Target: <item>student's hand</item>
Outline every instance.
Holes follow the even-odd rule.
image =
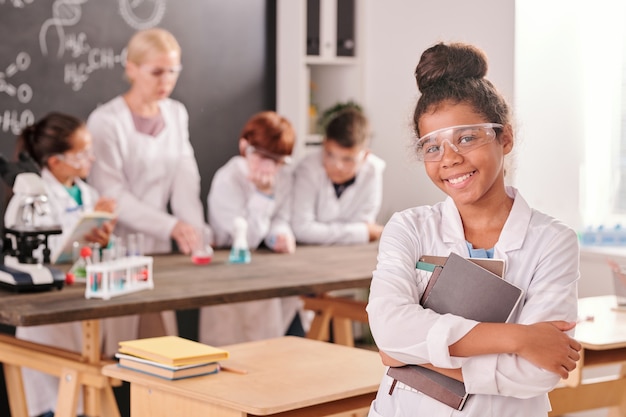
[[[251,173],[248,177],[250,181],[254,184],[258,191],[264,194],[271,195],[273,194],[274,186],[274,176],[267,175],[260,173]]]
[[[110,213],[114,213],[116,206],[116,202],[114,199],[105,197],[100,197],[102,198],[99,198],[94,207],[95,212],[96,211],[101,211]]]
[[[200,239],[194,227],[182,221],[178,221],[172,230],[171,236],[176,242],[178,247],[181,252],[187,255],[191,253],[192,249],[197,247],[199,243]]]
[[[263,159],[259,164],[251,168],[249,172],[248,178],[260,192],[269,195],[273,195],[275,180],[277,169],[275,163],[269,160]]]
[[[518,354],[534,364],[544,369],[557,374],[563,378],[567,378],[570,372],[576,368],[577,361],[581,358],[579,352],[582,347],[580,343],[574,339],[570,338],[565,332],[574,328],[576,324],[564,321],[548,321],[525,326],[521,326],[522,332],[520,342],[520,347]]]
[[[375,241],[379,239],[381,235],[383,230],[383,226],[375,223],[368,223],[367,225],[368,229],[369,239],[370,242]]]
[[[295,252],[296,246],[295,240],[292,236],[284,234],[277,234],[274,240],[274,244],[272,250],[279,253],[288,253],[290,254]]]
[[[379,350],[379,354],[381,358],[382,362],[385,366],[396,367],[398,367],[406,365],[406,364],[393,358],[384,352]]]
[[[97,243],[103,248],[107,247],[110,237],[111,233],[112,233],[116,223],[116,220],[112,220],[107,222],[106,222],[99,228],[94,228],[85,236],[85,240],[92,243]]]

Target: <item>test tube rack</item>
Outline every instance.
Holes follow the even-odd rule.
[[[153,258],[148,256],[130,256],[108,261],[86,265],[86,277],[85,299],[95,298],[108,299],[113,297],[144,290],[154,288],[153,275]]]

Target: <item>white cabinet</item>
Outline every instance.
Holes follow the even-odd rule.
[[[316,146],[322,137],[314,134],[316,130],[315,121],[311,109],[316,107],[318,115],[338,102],[354,101],[361,104],[363,100],[363,48],[361,43],[363,28],[362,8],[357,0],[277,0],[277,111],[289,119],[294,125],[298,137],[294,156],[298,159],[308,148]]]

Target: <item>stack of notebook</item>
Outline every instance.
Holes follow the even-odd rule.
[[[174,380],[215,373],[220,370],[219,361],[227,359],[229,355],[225,350],[176,336],[165,336],[133,340],[120,342],[118,352],[116,356],[119,360],[119,366],[167,379]]]
[[[428,256],[422,257],[416,268],[433,272],[420,302],[424,308],[428,308],[440,314],[451,314],[482,322],[508,322],[515,312],[523,297],[524,291],[503,279],[504,261],[495,259],[466,259],[452,252],[447,258]],[[387,374],[393,378],[457,410],[462,410],[469,396],[462,382],[418,365],[407,365],[400,367],[389,367]]]

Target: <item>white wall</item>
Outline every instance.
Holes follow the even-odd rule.
[[[489,59],[488,78],[494,83],[513,105],[514,79],[514,2],[510,0],[440,0],[436,1],[395,0],[391,1],[361,1],[359,6],[365,5],[366,33],[364,57],[365,67],[365,108],[371,121],[374,131],[372,150],[387,161],[384,189],[384,199],[380,218],[385,222],[395,211],[422,204],[431,204],[441,200],[444,195],[429,181],[420,162],[413,160],[409,146],[412,135],[411,125],[412,115],[418,92],[413,73],[422,51],[440,41],[461,41],[475,44],[485,51]]]
[[[600,223],[611,225],[618,220],[610,218],[612,193],[617,185],[616,160],[619,156],[616,147],[620,137],[621,89],[617,88],[623,76],[621,71],[623,19],[626,7],[621,0],[599,0],[592,2],[581,0],[527,0],[517,2],[516,85],[517,109],[523,128],[523,155],[524,167],[520,166],[518,181],[520,187],[533,190],[531,204],[562,219],[577,228]]]
[[[517,2],[516,68],[516,109],[518,147],[518,167],[514,181],[522,191],[531,206],[557,217],[574,227],[580,227],[579,197],[584,125],[584,91],[583,87],[584,57],[581,41],[582,34],[579,2],[566,0],[527,0]]]
[[[522,0],[516,4],[516,108],[518,124],[519,164],[515,179],[516,183],[532,206],[556,216],[577,229],[598,222],[610,224],[607,209],[611,190],[616,183],[609,161],[618,155],[612,146],[618,141],[620,108],[618,84],[621,76],[622,30],[625,6],[622,0],[597,0],[593,2],[582,0]],[[581,258],[579,296],[609,295],[613,290],[612,274],[605,261],[610,253],[602,254],[603,248],[582,249]],[[626,255],[615,258],[619,262],[626,263]]]
[[[437,41],[461,41],[473,43],[486,51],[490,66],[488,77],[510,101],[516,125],[516,144],[514,168],[506,179],[519,188],[531,206],[555,216],[579,230],[586,223],[581,207],[593,208],[593,193],[611,182],[611,178],[591,162],[598,161],[601,168],[614,153],[607,138],[614,134],[616,121],[615,80],[622,46],[620,41],[624,7],[623,1],[601,0],[590,2],[583,0],[481,0],[477,1],[447,0],[432,2],[408,0],[396,0],[388,2],[367,2],[365,52],[365,106],[374,128],[373,150],[388,162],[381,220],[386,221],[393,212],[407,207],[439,201],[444,197],[429,181],[420,163],[411,159],[410,143],[412,110],[418,93],[412,74],[422,51]],[[581,279],[579,290],[581,296],[608,294],[612,291],[611,275],[603,257],[599,255],[590,256],[584,252],[581,258]],[[593,172],[586,178],[580,172]]]

